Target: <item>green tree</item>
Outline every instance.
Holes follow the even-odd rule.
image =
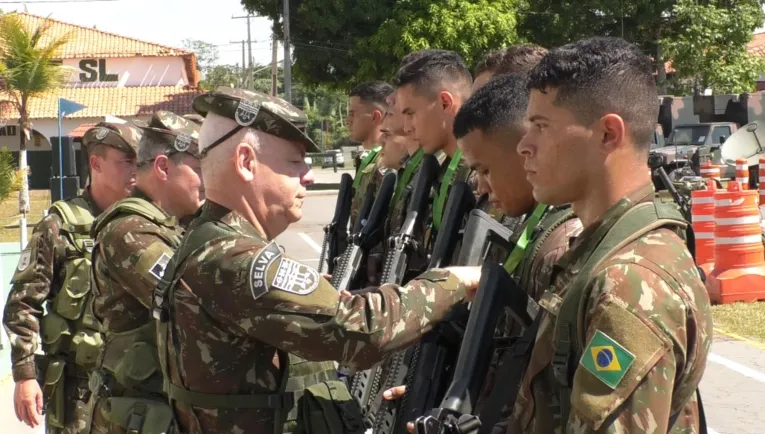
[[[51,24],[47,21],[31,31],[24,26],[18,16],[14,14],[0,15],[0,92],[7,98],[5,102],[15,108],[19,112],[20,141],[19,170],[23,173],[19,197],[19,211],[22,217],[20,227],[22,244],[26,244],[26,213],[30,211],[27,172],[26,142],[32,135],[32,125],[29,118],[29,99],[49,93],[63,86],[71,72],[56,61],[56,51],[68,41],[68,36],[57,38],[46,34]]]
[[[396,70],[402,56],[414,50],[429,48],[455,49],[470,62],[485,51],[517,42],[515,13],[520,0],[372,0],[297,0],[291,2],[291,40],[294,46],[293,76],[307,85],[322,85],[347,89],[358,82],[374,79],[388,79]],[[281,2],[266,0],[241,0],[243,5],[253,12],[271,18],[275,23],[277,35],[282,33],[281,17],[282,13]]]
[[[762,0],[726,1],[722,0],[534,0],[521,12],[518,33],[526,39],[547,47],[555,47],[581,38],[593,36],[620,36],[639,45],[655,62],[659,85],[663,88],[670,84],[675,92],[688,92],[694,80],[715,85],[715,89],[724,92],[736,89],[754,90],[752,76],[756,77],[757,61],[746,54],[746,44],[751,40],[752,32],[762,24]],[[666,82],[665,62],[670,62],[675,70],[672,82]]]
[[[219,51],[215,45],[201,40],[189,39],[184,39],[182,43],[183,48],[194,53],[196,55],[197,65],[197,69],[201,72],[206,75],[209,70],[215,66],[219,58]]]
[[[765,72],[765,63],[761,57],[752,55],[747,52],[747,44],[751,41],[753,31],[763,25],[763,14],[761,2],[756,0],[748,0],[733,2],[711,1],[705,4],[690,0],[679,0],[673,9],[676,29],[674,37],[663,40],[667,55],[676,73],[676,77],[671,83],[673,92],[680,94],[689,94],[695,88],[701,91],[708,88],[719,94],[751,92],[756,88],[756,81],[760,73]]]
[[[216,65],[209,68],[206,73],[204,78],[200,83],[200,87],[207,90],[213,90],[220,86],[237,87],[242,87],[242,72],[240,67],[229,65]]]

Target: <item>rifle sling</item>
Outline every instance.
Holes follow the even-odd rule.
[[[548,206],[540,203],[526,222],[522,233],[510,254],[509,255],[504,265],[505,270],[512,276],[516,268],[523,260],[526,254],[526,250],[535,230],[548,208]]]
[[[452,178],[461,160],[462,154],[459,148],[455,153],[448,165],[447,169],[441,182],[438,193],[436,196],[433,209],[433,223],[436,231],[440,230],[446,199],[448,195],[448,191],[452,181]]]
[[[402,176],[399,180],[392,200],[390,206],[392,210],[399,199],[404,189],[408,184],[414,172],[419,166],[423,158],[424,152],[420,147],[407,164]]]
[[[380,145],[370,150],[360,164],[355,177],[353,184],[353,189],[357,190],[360,184],[363,174],[364,169],[376,158],[381,149]]]

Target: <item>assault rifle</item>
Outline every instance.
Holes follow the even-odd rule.
[[[406,383],[408,369],[413,368],[411,357],[419,354],[420,365],[426,367],[434,376],[430,380],[437,381],[438,376],[443,375],[444,360],[440,346],[432,348],[426,347],[422,348],[424,344],[418,343],[412,348],[393,354],[385,364],[377,368],[385,377],[385,383],[379,388],[380,380],[376,378],[372,385],[377,388],[369,392],[374,401],[369,412],[373,414],[375,427],[374,433],[391,433],[395,422],[398,409],[398,402],[383,400],[381,392],[385,390]],[[475,207],[475,199],[471,189],[466,182],[459,181],[453,185],[447,201],[441,230],[438,234],[428,268],[438,268],[451,265],[455,250],[460,239],[463,221],[470,210]],[[460,328],[460,318],[466,318],[467,309],[456,309],[461,312],[454,312],[450,315],[457,321],[450,327]],[[437,342],[444,334],[445,329],[450,328],[446,323],[442,323],[437,331],[432,332],[428,335],[436,334]],[[455,333],[445,333],[451,337]],[[435,357],[428,357],[432,352]]]
[[[350,174],[345,173],[341,176],[341,180],[334,215],[332,221],[323,228],[325,233],[319,260],[318,270],[321,274],[326,260],[327,266],[327,273],[332,274],[335,268],[335,262],[338,257],[345,249],[347,245],[348,233],[347,227],[350,218],[350,214],[353,191],[352,185],[353,181]]]
[[[426,214],[430,191],[437,178],[439,170],[439,163],[434,155],[424,155],[408,205],[404,222],[396,235],[391,236],[388,241],[388,250],[381,279],[381,284],[389,283],[402,284],[407,270],[408,257],[417,249],[415,238],[415,230],[423,224]],[[350,388],[351,395],[360,405],[362,412],[362,417],[367,428],[374,427],[376,410],[379,405],[378,395],[382,392],[380,388],[383,374],[381,364],[368,370],[358,372],[352,378]],[[393,354],[393,358],[402,357],[402,354]]]
[[[687,198],[680,195],[663,167],[660,167],[656,170],[664,186],[668,191],[679,208],[685,219],[689,222],[691,222],[691,206],[690,202]]]
[[[338,267],[332,275],[331,284],[338,290],[351,290],[354,279],[369,249],[379,242],[379,238],[385,219],[396,184],[397,175],[391,171],[384,177],[380,188],[368,212],[360,215],[355,226],[360,229],[353,234],[351,242],[338,263]],[[369,192],[364,202],[370,202],[366,199],[374,196],[374,192]],[[362,218],[366,213],[366,219]]]
[[[476,433],[481,427],[481,421],[472,413],[489,369],[493,351],[494,333],[506,305],[524,306],[529,298],[517,285],[500,264],[485,263],[483,267],[476,298],[472,306],[454,371],[453,379],[439,406],[433,409],[426,415],[417,417],[415,421],[415,433],[420,434],[461,434]],[[521,313],[517,319],[525,328],[533,321],[524,309],[518,309]]]

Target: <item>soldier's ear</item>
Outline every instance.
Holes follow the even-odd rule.
[[[155,175],[159,180],[165,181],[169,178],[168,173],[168,157],[165,155],[159,155],[153,162],[152,167],[152,171],[153,169]]]
[[[235,169],[237,174],[241,180],[247,183],[252,182],[255,176],[256,160],[256,156],[254,148],[246,143],[239,143],[236,147],[234,152],[235,160]]]

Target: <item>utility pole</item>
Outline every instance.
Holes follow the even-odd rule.
[[[271,92],[272,96],[277,96],[278,90],[277,76],[278,74],[278,40],[275,32],[273,32],[272,41],[272,55],[271,88]]]
[[[247,36],[248,54],[249,60],[247,64],[247,73],[249,88],[250,90],[254,89],[254,81],[252,59],[253,61],[252,52],[252,45],[250,23],[250,19],[252,15],[248,13],[246,16],[232,16],[232,19],[240,19],[245,18],[247,21]]]
[[[247,79],[246,65],[245,58],[245,40],[240,40],[242,41],[230,41],[231,44],[241,43],[242,45],[242,68],[241,87],[244,88],[246,87]]]
[[[283,5],[284,9],[283,13],[284,51],[284,98],[288,103],[292,103],[292,79],[291,74],[290,35],[289,20],[290,22],[289,13],[289,0],[283,0]]]

